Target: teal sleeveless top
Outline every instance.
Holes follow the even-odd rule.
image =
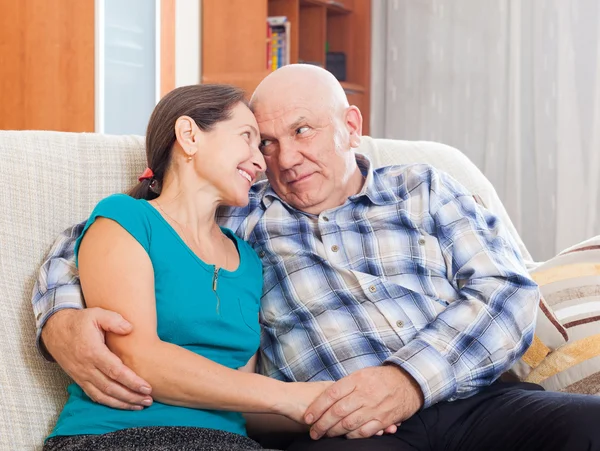
[[[245,365],[258,349],[260,332],[258,320],[259,304],[262,291],[262,264],[253,249],[227,229],[221,229],[236,245],[241,260],[237,271],[218,270],[216,290],[221,301],[217,312],[217,298],[213,289],[215,267],[200,260],[154,207],[145,200],[137,200],[122,193],[103,199],[95,208],[75,246],[76,258],[83,235],[99,216],[115,221],[136,239],[149,255],[154,269],[158,337],[164,341],[177,345],[229,368],[236,369]],[[68,389],[69,398],[50,437],[67,435],[102,434],[133,427],[160,426],[180,426],[210,428],[245,435],[245,423],[241,413],[234,412],[203,410],[173,406],[154,401],[153,405],[140,411],[127,411],[114,409],[93,402],[77,384],[71,384]]]

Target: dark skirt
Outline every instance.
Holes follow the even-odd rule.
[[[97,435],[58,436],[48,439],[42,451],[86,451],[91,450],[100,451],[135,450],[164,451],[190,451],[194,450],[217,451],[233,451],[262,450],[263,448],[256,442],[247,437],[232,433],[213,429],[186,427],[143,427],[139,428],[129,428],[105,434]]]

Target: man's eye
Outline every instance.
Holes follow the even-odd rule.
[[[260,148],[263,148],[271,144],[271,141],[267,139],[264,139],[260,141]]]
[[[304,126],[297,128],[296,131],[297,134],[301,134],[309,130],[309,127],[307,126]]]

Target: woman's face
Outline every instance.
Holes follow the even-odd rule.
[[[202,153],[194,159],[197,172],[204,179],[210,182],[216,189],[221,202],[226,205],[237,206],[244,206],[248,204],[248,193],[251,186],[260,174],[265,171],[265,161],[259,149],[260,137],[256,120],[249,108],[242,103],[238,103],[232,110],[230,119],[216,124],[210,132],[205,132],[202,141]]]

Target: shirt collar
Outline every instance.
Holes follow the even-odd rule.
[[[387,205],[396,202],[396,197],[390,187],[385,182],[385,180],[380,172],[375,171],[369,158],[362,154],[356,153],[356,159],[357,165],[366,179],[360,192],[348,198],[352,201],[357,201],[366,196],[374,205]]]
[[[386,205],[396,202],[396,197],[390,188],[385,182],[381,174],[373,170],[373,166],[369,158],[363,154],[355,153],[357,165],[365,180],[362,188],[360,192],[349,197],[349,201],[356,202],[364,198],[368,198],[374,205]],[[278,200],[291,209],[297,210],[281,199],[273,189],[269,183],[263,195],[262,202],[266,209],[272,204],[274,200]]]

